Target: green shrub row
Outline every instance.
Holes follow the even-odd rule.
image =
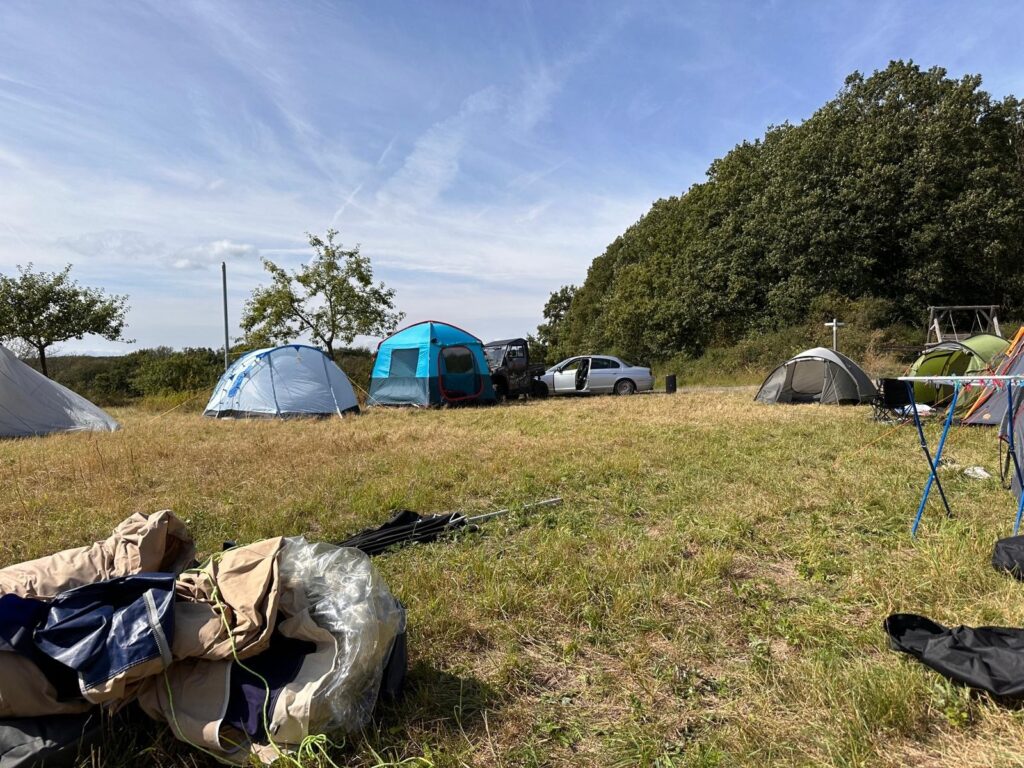
[[[172,407],[182,402],[182,395],[192,396],[211,392],[224,370],[223,352],[207,348],[189,348],[174,350],[167,346],[138,350],[126,355],[105,357],[76,355],[56,356],[48,360],[51,378],[102,406],[126,405],[144,400],[155,408]],[[368,389],[373,360],[368,350],[352,349],[338,353],[336,361],[349,377],[358,392]],[[237,359],[246,350],[233,350],[231,360]]]

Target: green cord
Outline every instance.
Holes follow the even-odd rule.
[[[163,674],[171,716],[176,733],[177,738],[194,748],[212,757],[221,763],[230,764],[224,757],[209,750],[198,744],[194,743],[185,736],[178,722],[174,708],[172,691],[168,674],[165,668]]]
[[[227,607],[220,598],[218,586],[210,568],[224,553],[216,553],[205,566],[196,570],[199,574],[206,575],[212,586],[211,597],[218,612],[226,632],[234,661],[243,669],[260,681],[265,689],[264,704],[262,708],[262,722],[268,741],[278,758],[297,768],[304,768],[302,759],[312,760],[321,765],[325,762],[332,768],[340,768],[330,757],[328,749],[338,749],[339,745],[335,744],[324,734],[309,734],[300,742],[296,751],[297,758],[285,753],[275,742],[271,733],[267,712],[270,702],[270,686],[268,681],[260,674],[246,665],[239,657],[236,642],[226,616]],[[191,746],[223,763],[230,764],[225,758],[189,740],[183,733],[177,720],[169,677],[165,668],[163,672],[171,716],[178,738]]]

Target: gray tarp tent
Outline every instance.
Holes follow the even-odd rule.
[[[66,431],[115,431],[118,427],[118,423],[93,403],[43,375],[24,363],[4,347],[0,345],[0,438],[33,436]]]
[[[779,366],[768,376],[755,397],[756,401],[764,403],[848,403],[857,404],[870,402],[877,396],[877,390],[873,382],[856,363],[834,350],[820,347],[804,351]]]

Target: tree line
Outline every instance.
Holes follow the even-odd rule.
[[[998,100],[982,90],[980,75],[951,79],[943,68],[922,69],[912,62],[897,61],[868,77],[854,72],[837,95],[801,124],[771,127],[762,138],[741,144],[709,166],[706,179],[680,196],[662,199],[593,261],[583,284],[556,290],[545,308],[537,339],[556,357],[602,350],[641,360],[661,360],[680,353],[695,356],[712,346],[725,346],[761,333],[828,317],[850,301],[869,301],[876,324],[922,324],[926,306],[938,304],[1001,304],[1006,315],[1019,315],[1024,305],[1024,108],[1013,95]]]
[[[328,229],[325,236],[306,234],[314,255],[310,261],[291,273],[266,258],[262,262],[271,279],[270,285],[257,287],[244,307],[240,324],[244,334],[228,352],[234,358],[247,351],[308,338],[336,362],[342,364],[350,378],[365,389],[369,383],[369,351],[350,348],[357,335],[388,335],[405,316],[394,307],[394,290],[374,281],[370,260],[356,248],[347,249],[335,241],[338,231]],[[125,341],[127,297],[80,285],[70,277],[71,265],[58,272],[33,271],[32,265],[18,267],[15,276],[0,275],[0,341],[12,347],[19,357],[32,358],[44,375],[51,375],[48,351],[60,343],[94,334],[113,341]],[[105,404],[117,404],[134,398],[210,389],[223,372],[223,350],[190,347],[177,352],[167,346],[141,350],[119,357],[72,356],[61,360],[53,377],[67,386]]]
[[[196,397],[196,405],[204,404],[224,371],[223,350],[202,347],[178,349],[157,347],[136,350],[121,356],[59,355],[49,360],[49,377],[102,406],[125,405],[141,399],[161,399],[185,394]],[[372,358],[368,349],[339,349],[335,349],[335,360],[353,383],[365,390],[369,387]],[[230,355],[232,362],[247,351],[243,344],[232,348]],[[27,357],[26,362],[38,368],[38,358]]]

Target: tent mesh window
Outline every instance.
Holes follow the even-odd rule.
[[[828,374],[825,363],[818,360],[800,360],[793,367],[793,373],[791,381],[792,398],[793,402],[817,402],[822,398],[823,390],[823,384]]]
[[[482,386],[481,378],[478,374],[476,363],[471,350],[464,346],[451,346],[441,350],[440,382],[443,395],[447,400],[457,400],[471,398],[479,396]]]
[[[390,363],[389,376],[396,377],[407,377],[416,378],[420,351],[418,348],[408,348],[406,349],[398,349],[392,350]]]

